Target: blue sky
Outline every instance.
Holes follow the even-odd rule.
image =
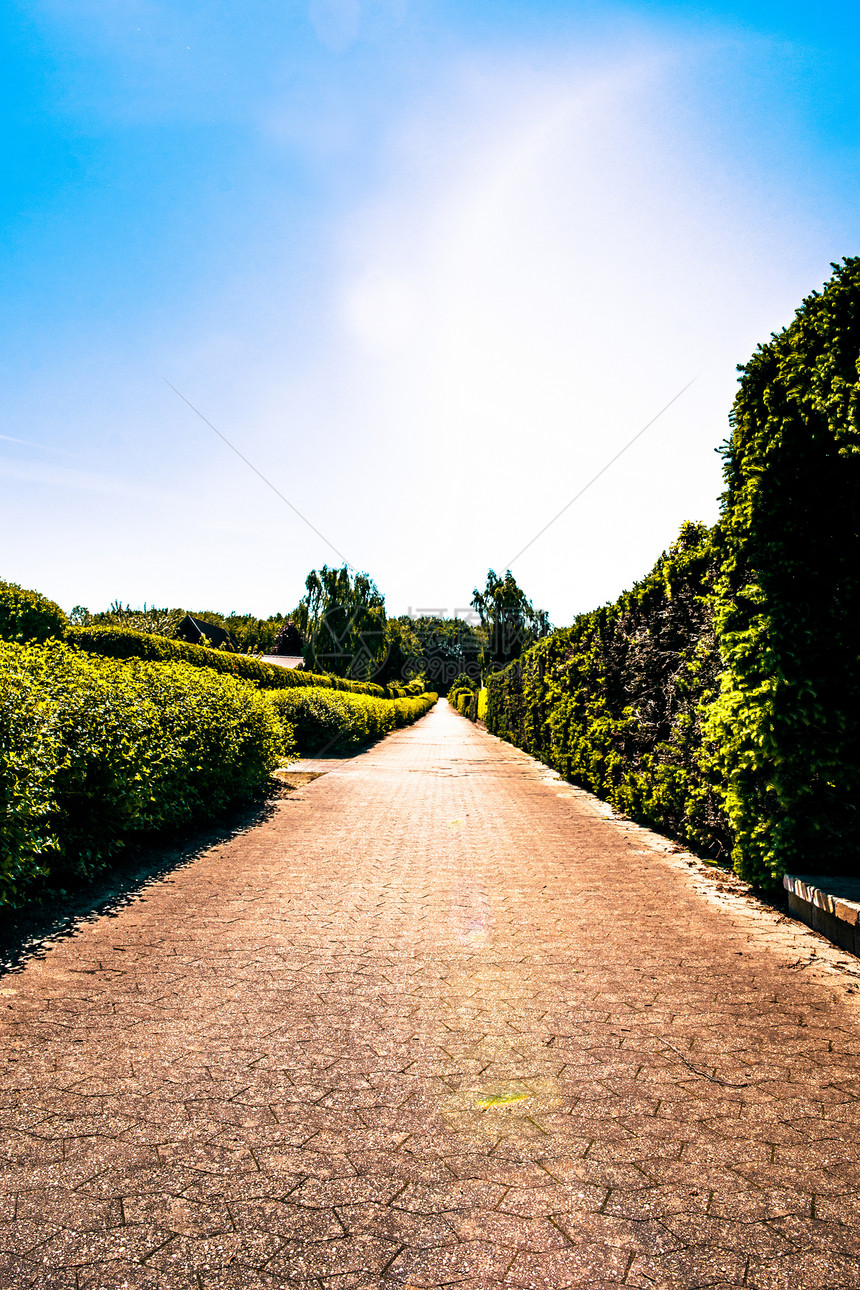
[[[463,609],[489,566],[501,569],[682,386],[695,382],[609,472],[513,565],[520,582],[557,623],[612,597],[648,569],[685,519],[715,519],[720,482],[718,456],[740,363],[828,276],[830,262],[858,252],[858,9],[849,5],[604,3],[442,3],[437,0],[206,0],[46,0],[3,8],[2,369],[4,414],[0,430],[0,576],[95,610],[113,599],[270,613],[296,604],[308,569],[344,556],[376,578],[391,611]],[[175,385],[325,536],[329,547],[236,457],[165,383]]]

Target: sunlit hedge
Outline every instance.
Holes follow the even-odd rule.
[[[687,524],[673,547],[661,557],[651,574],[613,604],[579,616],[570,628],[555,632],[531,648],[521,660],[487,679],[487,728],[532,753],[627,814],[656,827],[715,857],[728,857],[732,839],[723,807],[723,787],[718,773],[710,771],[703,737],[701,705],[716,696],[720,659],[713,632],[711,599],[715,567],[713,535],[705,526]]]
[[[70,877],[88,877],[104,867],[124,844],[162,830],[200,822],[262,791],[280,756],[293,750],[291,732],[265,694],[246,683],[180,662],[121,661],[89,656],[55,641],[44,646],[0,643],[0,903],[19,903],[37,878],[57,885]]]
[[[709,731],[727,787],[726,804],[733,831],[735,868],[760,884],[785,871],[860,875],[860,258],[839,265],[823,292],[810,295],[786,330],[759,348],[745,367],[733,413],[733,432],[725,456],[726,487],[721,522],[723,549],[717,600],[716,627],[725,663],[721,695],[710,716]]]
[[[157,661],[180,661],[250,681],[267,688],[325,687],[352,693],[385,697],[384,688],[373,683],[352,681],[334,676],[312,674],[300,669],[288,669],[247,656],[119,627],[70,628],[68,642],[89,653],[120,659],[143,659]]]
[[[432,694],[389,700],[316,688],[300,690],[272,692],[268,697],[284,721],[293,729],[300,754],[306,756],[347,751],[417,720],[432,708],[438,696]]]
[[[529,649],[519,662],[488,680],[488,726],[628,813],[716,856],[731,856],[736,871],[760,887],[774,886],[785,871],[860,875],[860,258],[844,262],[825,289],[806,300],[788,329],[759,348],[743,372],[732,415],[732,435],[724,451],[726,488],[719,525],[712,531],[690,524],[642,584]]]
[[[68,628],[68,619],[58,605],[36,592],[22,588],[16,584],[0,581],[0,640],[15,641],[21,643],[32,641],[42,642],[50,638],[64,639]]]

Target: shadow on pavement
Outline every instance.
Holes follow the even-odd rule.
[[[293,787],[288,785],[274,790],[271,798],[232,811],[203,828],[160,838],[149,846],[130,850],[106,871],[90,883],[78,885],[67,890],[43,895],[38,903],[20,910],[0,911],[0,976],[22,969],[31,959],[44,957],[51,945],[74,934],[84,924],[104,916],[115,916],[123,908],[143,896],[146,889],[173,872],[191,864],[210,848],[254,827],[269,817],[275,809],[274,798]]]

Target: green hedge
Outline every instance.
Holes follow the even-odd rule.
[[[489,729],[532,753],[612,804],[615,808],[715,856],[727,856],[732,844],[719,777],[710,767],[700,707],[716,694],[720,660],[713,629],[711,600],[716,560],[713,535],[705,526],[688,524],[648,577],[612,604],[578,617],[570,628],[555,632],[531,648],[522,659],[488,678],[485,719]]]
[[[420,696],[427,692],[425,678],[422,676],[410,682],[390,682],[384,686],[385,697],[394,699]]]
[[[619,809],[717,857],[730,854],[736,871],[759,887],[774,887],[786,871],[860,875],[860,258],[840,265],[822,293],[809,296],[788,328],[759,349],[744,368],[732,415],[732,435],[724,450],[726,486],[719,525],[711,532],[690,524],[645,581],[611,605],[579,617],[569,629],[555,633],[488,682],[488,727],[602,796]]]
[[[68,642],[89,653],[120,659],[144,659],[156,661],[180,661],[250,681],[266,688],[326,687],[351,693],[385,697],[385,688],[371,683],[353,681],[333,676],[322,676],[295,669],[288,669],[243,655],[116,627],[70,628]]]
[[[434,693],[385,701],[374,697],[335,692],[329,689],[312,689],[274,692],[268,696],[283,720],[293,729],[300,754],[308,757],[323,752],[342,752],[358,747],[395,729],[414,722],[430,710],[438,698]]]
[[[50,638],[65,638],[68,628],[68,620],[58,605],[34,591],[24,589],[14,583],[0,581],[0,640],[22,642],[43,642]]]
[[[266,695],[246,683],[180,662],[123,661],[93,657],[54,641],[47,645],[0,644],[0,805],[4,822],[0,837],[0,903],[20,904],[36,879],[55,884],[97,873],[125,843],[163,829],[198,823],[261,791],[279,757],[292,749],[291,733]]]
[[[725,665],[721,696],[710,715],[709,732],[727,788],[726,804],[733,831],[735,868],[757,884],[787,872],[860,874],[860,258],[840,265],[822,293],[809,296],[788,328],[759,349],[745,367],[733,413],[733,432],[725,453],[726,486],[721,523],[723,546],[716,624]]]

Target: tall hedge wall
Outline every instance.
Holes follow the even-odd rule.
[[[860,873],[860,258],[844,261],[822,293],[809,296],[786,331],[758,349],[745,368],[732,415],[733,432],[725,454],[725,487],[721,523],[723,551],[717,601],[717,629],[725,664],[721,697],[710,716],[710,730],[727,787],[726,805],[734,834],[734,856],[737,869],[758,883],[785,872]]]
[[[701,704],[716,694],[720,661],[713,629],[711,595],[715,574],[714,535],[703,525],[688,524],[648,577],[614,603],[578,617],[570,628],[555,632],[532,647],[522,659],[488,678],[486,721],[488,728],[555,767],[566,777],[595,792],[618,809],[715,856],[728,855],[732,843],[718,785],[709,766],[703,742]]]
[[[758,349],[742,373],[724,456],[725,489],[719,523],[713,531],[689,524],[648,577],[610,606],[595,610],[533,647],[516,663],[488,680],[488,728],[542,758],[627,813],[714,855],[730,854],[737,872],[761,887],[773,886],[785,871],[860,875],[860,258],[840,265],[822,293],[809,296],[787,329]]]

